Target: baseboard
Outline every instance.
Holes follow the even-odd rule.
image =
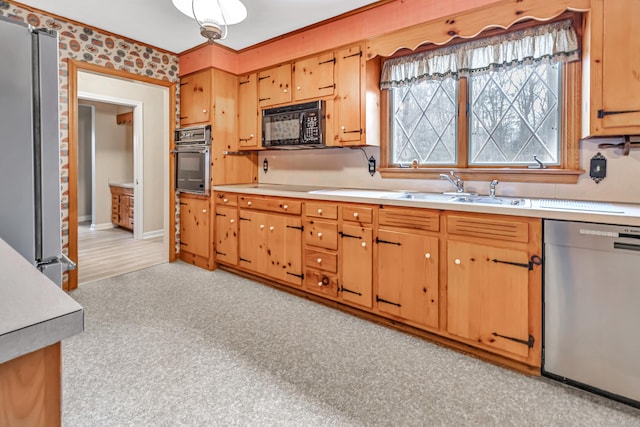
[[[104,223],[102,224],[91,224],[91,225],[90,229],[93,231],[98,231],[105,230],[113,228],[115,228],[115,225],[112,223]]]
[[[90,221],[92,219],[92,215],[85,215],[83,216],[78,216],[78,222],[83,222]]]
[[[158,229],[160,230],[156,230],[148,232],[144,232],[143,235],[142,239],[147,239],[164,236],[164,230],[162,229]]]

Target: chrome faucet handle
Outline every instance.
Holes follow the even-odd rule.
[[[500,182],[496,179],[495,179],[490,182],[490,191],[489,195],[491,198],[495,198],[495,193],[496,187],[499,183]]]

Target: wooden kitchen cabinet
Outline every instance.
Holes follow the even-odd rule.
[[[257,74],[252,72],[251,74],[239,76],[238,103],[238,142],[240,150],[247,149],[257,149],[260,145],[261,134],[260,127],[261,126],[260,113],[258,107],[258,97]]]
[[[365,226],[346,224],[342,224],[340,233],[341,245],[340,270],[340,285],[341,299],[346,303],[362,306],[370,309],[372,305],[373,248],[373,232],[371,226]]]
[[[208,123],[210,119],[211,99],[211,76],[209,68],[181,77],[180,80],[180,127],[187,127],[196,124]]]
[[[371,309],[373,305],[373,230],[374,214],[375,210],[373,206],[346,204],[340,206],[339,252],[340,256],[340,285],[339,289],[342,302]]]
[[[261,71],[258,75],[258,106],[264,107],[291,102],[292,98],[291,93],[291,64],[288,63]]]
[[[211,253],[211,245],[210,210],[210,202],[208,197],[189,195],[183,193],[180,197],[180,258],[187,262],[194,262],[194,256],[204,260],[209,260]]]
[[[540,366],[541,294],[541,221],[537,219],[509,218],[492,216],[452,214],[447,216],[448,239],[447,244],[447,331],[473,345],[524,361],[534,366]]]
[[[232,265],[237,265],[238,261],[238,212],[236,207],[230,206],[216,206],[215,233],[215,257],[217,261]]]
[[[294,93],[295,100],[306,100],[314,98],[319,98],[333,95],[335,87],[334,76],[335,57],[333,52],[329,52],[320,55],[295,61],[293,65],[293,75],[295,88]]]
[[[272,199],[249,198],[250,205],[240,209],[238,218],[239,228],[239,266],[247,270],[290,284],[298,286],[302,284],[303,273],[302,262],[302,221],[299,215],[256,210],[275,204],[281,210],[283,206],[296,203]],[[264,203],[256,202],[263,199]],[[255,210],[250,209],[252,205]],[[266,202],[272,200],[275,202]]]
[[[375,241],[378,252],[376,271],[377,289],[375,300],[377,309],[380,314],[393,317],[418,327],[435,329],[439,328],[439,245],[440,217],[438,212],[421,209],[413,209],[385,207],[379,209],[379,225]]]
[[[640,16],[640,0],[593,0],[589,17],[590,29],[583,41],[583,56],[589,65],[584,67],[583,86],[583,104],[585,108],[583,112],[583,136],[636,135],[640,134],[640,62],[640,38],[631,36],[636,31]]]
[[[400,232],[381,228],[378,232],[377,244],[378,248],[378,285],[376,299],[377,310],[382,313],[389,314],[420,326],[437,329],[438,325],[438,255],[439,241],[437,237],[421,235],[411,232]]]
[[[304,226],[305,272],[304,288],[308,291],[335,299],[338,294],[339,287],[338,280],[338,204],[329,202],[317,202],[307,201],[304,207],[305,219]]]
[[[134,223],[134,195],[133,188],[116,185],[110,185],[110,189],[112,200],[112,223],[129,230],[133,231]]]
[[[364,54],[364,44],[359,44],[340,50],[336,51],[335,79],[336,83],[336,96],[333,129],[333,145],[341,146],[380,145],[380,91],[379,87],[380,69],[379,57],[366,62]]]

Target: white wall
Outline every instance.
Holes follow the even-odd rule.
[[[92,117],[92,110],[90,106],[83,105],[79,105],[78,110],[78,186],[78,217],[80,221],[85,220],[90,220],[92,213]]]
[[[445,181],[429,179],[383,179],[377,172],[373,178],[368,174],[366,157],[361,150],[350,149],[278,151],[264,151],[259,153],[259,175],[258,179],[260,183],[307,185],[325,187],[339,187],[408,190],[431,192],[451,191],[451,185]],[[587,172],[579,178],[578,184],[550,184],[501,182],[497,187],[497,195],[530,197],[535,198],[552,198],[630,203],[640,203],[640,187],[637,183],[640,179],[640,150],[632,150],[630,156],[622,156],[620,150],[602,150],[597,148],[598,143],[609,142],[619,143],[621,139],[612,138],[608,139],[585,140],[581,142],[580,156],[581,168]],[[607,159],[607,177],[597,185],[588,175],[590,158],[600,151]],[[479,182],[467,181],[464,189],[488,195],[489,187],[488,182]],[[379,164],[379,148],[366,148],[367,156],[373,155]],[[266,174],[262,171],[264,157],[268,158],[269,170]]]
[[[168,208],[168,193],[169,183],[168,179],[169,133],[168,113],[169,103],[169,93],[168,88],[79,71],[78,76],[78,92],[81,93],[142,102],[143,129],[142,148],[143,155],[142,162],[143,174],[142,178],[143,192],[143,233],[159,233],[167,226],[164,219]]]

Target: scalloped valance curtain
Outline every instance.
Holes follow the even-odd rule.
[[[484,38],[439,49],[395,58],[385,61],[382,71],[380,87],[386,89],[403,86],[422,81],[464,77],[492,71],[499,68],[513,68],[524,64],[570,62],[579,59],[579,52],[577,36],[572,26],[572,20],[564,20],[495,36]]]

